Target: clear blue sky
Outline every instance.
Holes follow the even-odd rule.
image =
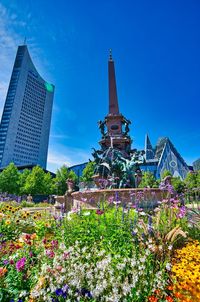
[[[97,121],[104,118],[108,111],[107,64],[109,48],[113,48],[113,55],[115,62],[119,103],[121,113],[132,121],[131,130],[131,135],[134,141],[132,147],[143,148],[145,132],[149,135],[154,146],[160,136],[168,136],[184,159],[190,164],[200,156],[200,2],[192,0],[167,1],[105,0],[98,1],[86,0],[66,1],[26,0],[0,0],[0,104],[2,109],[4,97],[16,52],[17,45],[21,44],[25,35],[34,62],[41,75],[48,81],[54,83],[56,87],[52,120],[48,163],[48,169],[54,170],[63,163],[74,164],[86,161],[90,156],[92,146],[98,148],[98,141],[100,137]]]

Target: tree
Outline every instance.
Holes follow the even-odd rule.
[[[56,179],[55,177],[53,181],[54,183],[54,192],[59,195],[64,195],[67,189],[67,185],[66,183],[67,179],[70,179],[76,182],[78,178],[74,171],[70,170],[69,170],[67,166],[63,165],[59,170],[58,168],[56,175]]]
[[[188,189],[192,189],[197,187],[197,173],[195,172],[188,172],[188,173],[184,181]]]
[[[172,173],[168,170],[164,170],[162,174],[161,175],[161,179],[163,179],[168,176],[171,176],[172,178]]]
[[[184,190],[186,186],[184,182],[179,178],[181,177],[172,177],[171,179],[171,183],[177,193],[181,193],[185,191]]]
[[[92,162],[88,162],[88,163],[84,169],[81,177],[81,181],[86,182],[92,181],[93,180],[92,177],[94,175],[95,163],[94,161],[90,161]]]
[[[158,184],[154,176],[150,171],[147,171],[143,173],[142,180],[139,185],[140,188],[148,187],[153,188],[158,187]]]
[[[200,170],[198,170],[197,175],[197,187],[200,188]]]
[[[0,191],[2,192],[6,192],[10,194],[18,194],[19,192],[19,173],[17,167],[13,164],[15,163],[10,163],[0,174]]]
[[[51,177],[50,173],[45,173],[41,167],[37,166],[35,166],[32,170],[30,174],[27,176],[24,187],[24,192],[27,194],[36,195],[43,194],[47,195],[52,193],[52,184],[53,186],[52,179],[52,175]]]
[[[31,171],[27,169],[23,169],[25,170],[21,173],[20,172],[19,181],[19,191],[20,195],[22,195],[26,194],[25,187],[27,177],[30,175]]]

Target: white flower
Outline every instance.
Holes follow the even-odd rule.
[[[174,246],[170,245],[168,246],[168,250],[170,250],[171,251],[173,247]]]
[[[23,292],[22,290],[19,296],[22,297],[27,295],[27,293],[24,289]]]
[[[88,212],[84,212],[83,215],[85,216],[89,216],[90,214],[89,210]]]
[[[169,263],[166,264],[166,268],[169,272],[171,269],[172,265]]]
[[[140,262],[143,263],[144,263],[146,259],[147,258],[143,257],[141,259],[140,257]]]

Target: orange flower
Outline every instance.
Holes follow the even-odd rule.
[[[172,299],[174,298],[172,298],[169,296],[167,296],[166,299],[166,301],[171,302],[175,301]]]
[[[0,277],[3,277],[7,271],[7,269],[6,268],[0,267]]]
[[[154,296],[151,296],[148,298],[149,302],[157,302],[158,300],[158,298]]]
[[[178,292],[174,293],[175,297],[177,298],[181,298],[182,296],[182,294]]]
[[[171,291],[173,290],[173,286],[171,285],[170,285],[166,288]]]
[[[34,234],[31,234],[31,238],[32,240],[36,239],[37,236],[36,233],[32,233]]]

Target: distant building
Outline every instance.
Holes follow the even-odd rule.
[[[75,171],[75,173],[78,177],[78,179],[81,175],[82,177],[82,173],[84,169],[88,163],[89,162],[85,162],[85,163],[75,165],[70,167],[69,170],[72,170],[74,173]]]
[[[54,86],[46,82],[39,74],[32,61],[26,45],[18,47],[13,69],[8,90],[3,112],[0,127],[0,167],[6,167],[10,162],[14,162],[16,166],[29,165],[39,165],[45,169],[46,168],[48,147],[50,127],[54,90]]]
[[[199,171],[200,169],[200,158],[194,162],[193,163],[193,167],[194,171]]]
[[[182,179],[184,179],[189,171],[189,168],[170,140],[170,139],[166,137],[162,138],[159,139],[155,148],[156,149],[153,149],[149,139],[148,134],[145,139],[145,147],[146,163],[140,168],[144,171],[150,171],[154,174],[156,178],[160,178],[162,174],[165,170],[167,170],[171,172],[173,176],[178,177]]]

